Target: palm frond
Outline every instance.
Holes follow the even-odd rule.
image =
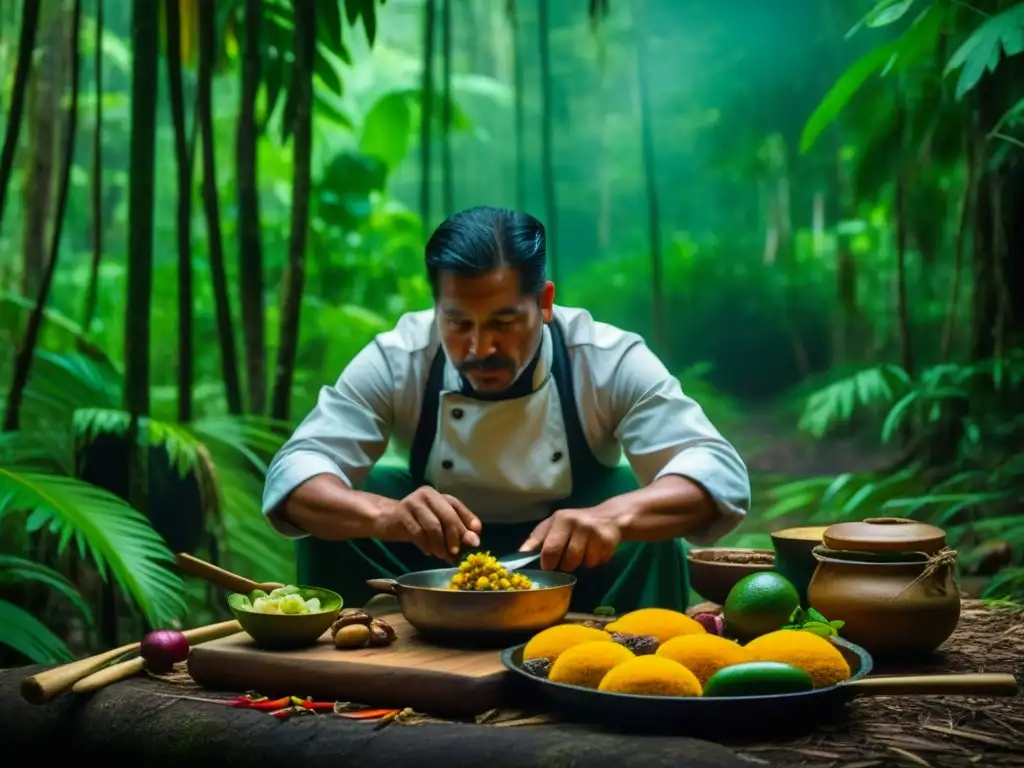
[[[901,367],[886,364],[863,370],[832,383],[810,395],[799,421],[799,428],[819,438],[838,426],[849,423],[857,411],[864,408],[876,409],[893,403],[896,398],[904,395],[911,388],[911,379]]]
[[[224,543],[228,556],[239,571],[256,580],[287,581],[294,578],[295,568],[293,543],[277,534],[265,519],[261,511],[262,477],[244,468],[222,466],[217,468],[219,484],[220,502],[224,528]]]
[[[196,468],[200,460],[199,451],[201,445],[185,426],[146,417],[139,419],[139,439],[153,447],[163,448],[167,452],[170,462],[182,476]],[[132,416],[126,411],[110,408],[88,408],[76,410],[73,415],[73,433],[81,440],[88,443],[103,435],[127,436]]]
[[[73,413],[80,408],[117,408],[122,400],[121,393],[122,387],[120,373],[109,360],[101,359],[78,353],[57,353],[39,349],[35,354],[31,376],[25,392],[26,401],[33,409],[33,414],[44,414],[55,420],[69,423]]]
[[[163,540],[145,517],[112,494],[73,478],[18,470],[4,465],[0,470],[0,520],[20,511],[28,513],[27,527],[31,532],[47,528],[59,537],[58,551],[63,552],[73,542],[81,556],[90,558],[105,580],[110,573],[124,592],[133,599],[150,624],[157,626],[181,616],[184,610],[182,581],[170,568],[175,561]]]
[[[94,622],[92,612],[89,606],[75,587],[65,576],[55,570],[44,565],[14,556],[0,554],[0,583],[14,583],[32,581],[49,587],[66,597],[80,612],[90,627]]]
[[[67,645],[55,634],[27,611],[7,601],[0,600],[0,643],[9,647],[29,658],[33,663],[44,664],[64,663],[73,660],[73,655]]]

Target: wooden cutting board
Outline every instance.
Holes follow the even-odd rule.
[[[203,687],[218,690],[243,691],[254,690],[269,696],[294,695],[324,701],[350,701],[377,707],[399,708],[412,707],[418,711],[451,716],[475,715],[514,701],[516,693],[515,682],[500,661],[501,650],[461,650],[434,646],[421,639],[400,613],[373,612],[395,627],[397,638],[389,647],[341,650],[335,648],[328,631],[314,647],[291,651],[267,651],[256,647],[246,632],[195,646],[189,654],[188,669],[192,678]],[[579,620],[575,615],[566,619]]]

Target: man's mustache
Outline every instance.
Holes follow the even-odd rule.
[[[485,372],[490,371],[515,370],[516,365],[511,359],[499,356],[492,356],[485,358],[473,358],[465,360],[458,368],[460,372],[464,373],[476,371]]]

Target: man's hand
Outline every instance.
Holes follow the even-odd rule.
[[[601,565],[611,559],[622,539],[622,529],[627,517],[627,511],[613,499],[595,507],[580,509],[560,509],[539,524],[524,543],[520,551],[535,551],[539,546],[541,550],[540,565],[542,569],[571,572],[582,565],[589,568]]]
[[[480,520],[460,501],[451,495],[443,494],[428,486],[423,486],[396,503],[381,511],[375,537],[385,541],[407,541],[416,545],[424,554],[434,556],[446,562],[453,562],[463,545],[473,547],[480,546],[479,532],[483,529]]]

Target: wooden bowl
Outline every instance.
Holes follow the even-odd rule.
[[[344,601],[338,593],[320,588],[300,586],[299,593],[304,600],[319,598],[322,610],[315,613],[290,615],[261,613],[245,609],[242,604],[247,595],[235,593],[228,596],[228,605],[244,631],[252,637],[256,645],[271,650],[285,650],[312,646],[332,625],[339,614]]]
[[[753,573],[766,572],[774,570],[774,551],[767,549],[717,547],[690,549],[688,553],[688,568],[691,588],[708,601],[721,605],[724,604],[731,589],[742,578]]]

